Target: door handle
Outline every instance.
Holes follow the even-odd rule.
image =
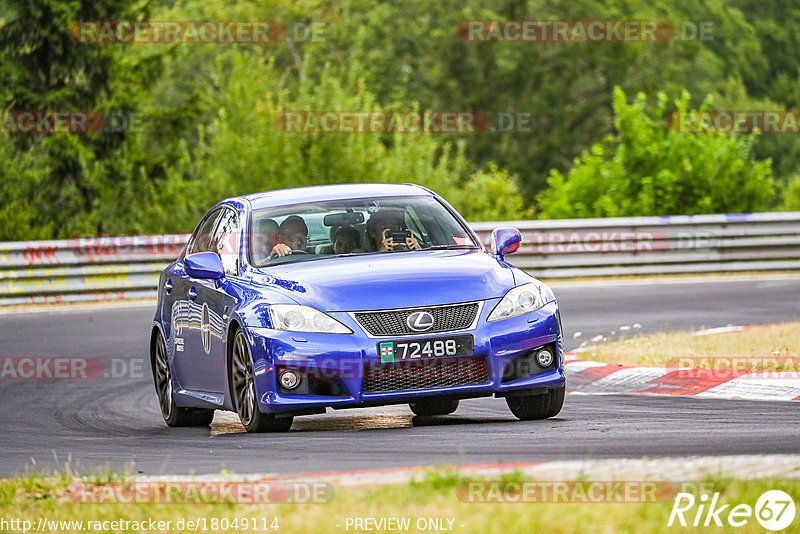
[[[164,286],[165,290],[168,295],[170,294],[173,288],[173,284],[172,284],[171,280],[168,279],[165,284]]]
[[[188,292],[188,296],[189,296],[191,300],[195,300],[197,297],[197,292],[195,288],[193,286]]]

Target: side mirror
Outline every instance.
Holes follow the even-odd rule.
[[[494,253],[502,259],[504,255],[516,252],[518,249],[522,239],[519,230],[512,228],[499,228],[492,231],[491,244]]]
[[[184,259],[184,264],[187,275],[193,278],[206,279],[213,279],[215,280],[224,278],[225,274],[224,268],[218,255],[213,252],[200,252],[188,255]]]

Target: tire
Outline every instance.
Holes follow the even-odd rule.
[[[239,330],[234,334],[229,375],[234,405],[241,421],[247,432],[257,433],[262,432],[285,432],[289,430],[293,421],[293,417],[277,417],[273,414],[260,412],[258,406],[251,360],[244,332]]]
[[[556,416],[560,412],[563,405],[565,394],[565,385],[560,388],[554,389],[544,394],[524,396],[514,396],[506,397],[506,401],[510,410],[519,420],[531,420],[544,419]]]
[[[173,395],[171,371],[167,355],[167,348],[162,334],[159,330],[153,347],[152,362],[155,387],[162,415],[167,425],[171,427],[183,427],[208,426],[214,418],[214,409],[184,408],[175,406]]]
[[[459,405],[459,400],[435,398],[431,398],[429,399],[422,399],[409,405],[412,412],[419,416],[426,416],[447,415],[456,411]]]

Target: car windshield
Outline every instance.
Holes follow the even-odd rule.
[[[298,204],[258,210],[253,213],[249,247],[249,258],[252,265],[263,268],[294,262],[364,254],[406,252],[414,250],[473,249],[479,247],[464,225],[433,196],[405,196],[339,200]]]

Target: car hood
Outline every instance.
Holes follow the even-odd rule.
[[[280,291],[299,303],[325,311],[351,311],[415,307],[483,300],[502,296],[514,286],[514,276],[511,268],[484,251],[414,251],[395,253],[379,253],[367,255],[304,261],[257,271],[252,283]]]

